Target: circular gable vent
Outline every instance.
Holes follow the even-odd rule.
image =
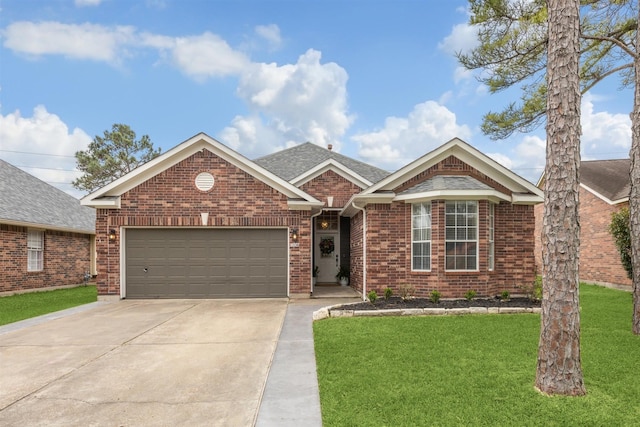
[[[195,184],[197,188],[201,191],[208,191],[212,189],[214,185],[214,177],[211,173],[205,172],[201,172],[203,173],[198,174],[195,180]]]

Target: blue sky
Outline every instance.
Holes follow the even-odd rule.
[[[504,141],[490,141],[479,129],[484,112],[500,110],[520,95],[516,89],[493,96],[471,74],[460,69],[453,52],[474,47],[475,31],[468,25],[467,2],[459,0],[260,0],[25,0],[1,0],[0,9],[0,158],[80,198],[69,183],[78,176],[73,155],[115,123],[126,123],[140,136],[147,134],[163,152],[202,131],[251,159],[307,141],[324,146],[330,143],[341,153],[393,171],[457,136],[534,183],[544,169],[544,128],[529,134],[517,134]],[[632,92],[619,90],[615,80],[599,85],[582,99],[582,159],[627,158],[631,138],[629,114],[632,106]]]

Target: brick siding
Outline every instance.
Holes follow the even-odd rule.
[[[616,286],[631,287],[632,283],[623,267],[612,236],[608,230],[612,213],[617,211],[624,206],[628,206],[628,202],[612,206],[580,186],[580,223],[581,227],[580,236],[580,257],[579,276],[581,281]],[[542,273],[542,245],[541,241],[544,206],[539,204],[536,208],[536,268],[538,273]]]
[[[290,248],[289,270],[290,282],[290,294],[309,294],[311,283],[311,258],[310,211],[297,211],[289,210],[286,196],[205,149],[195,154],[153,177],[122,195],[120,209],[97,209],[97,240],[98,274],[97,283],[99,295],[120,295],[120,257],[121,227],[201,227],[201,212],[209,212],[208,226],[216,227],[258,227],[297,228],[299,232],[299,246]],[[202,172],[210,172],[215,178],[215,186],[208,192],[199,191],[194,184],[195,177]],[[110,229],[117,230],[117,240],[110,243],[106,237]]]
[[[38,272],[27,272],[27,239],[28,229],[24,227],[0,224],[0,292],[10,292],[71,285],[83,283],[84,273],[90,271],[91,249],[91,236],[89,235],[49,230],[44,230],[43,270]]]
[[[362,191],[363,189],[331,170],[324,173],[310,181],[302,185],[300,188],[307,193],[319,200],[324,202],[326,207],[328,207],[327,197],[334,197],[332,207],[337,208],[343,208],[353,195]]]

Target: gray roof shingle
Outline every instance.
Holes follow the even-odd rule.
[[[611,201],[615,201],[629,197],[630,192],[630,159],[615,159],[613,160],[604,160],[582,161],[580,167],[580,182]]]
[[[301,144],[254,160],[254,162],[283,179],[290,181],[329,159],[333,159],[374,184],[389,175],[389,172],[383,170],[365,163],[321,147],[309,142]]]
[[[96,213],[94,209],[80,205],[79,200],[0,159],[0,222],[7,221],[29,224],[46,228],[80,232],[91,234],[95,233],[95,225]]]
[[[422,192],[452,190],[491,190],[491,187],[469,176],[435,176],[431,178],[419,183],[414,186],[403,191],[399,194],[413,194]]]

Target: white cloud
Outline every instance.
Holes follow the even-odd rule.
[[[10,24],[2,33],[5,47],[19,53],[37,57],[43,55],[61,55],[72,58],[118,63],[122,56],[128,55],[124,47],[133,43],[135,39],[135,27],[125,26],[108,27],[94,24],[65,24],[57,22],[42,22],[38,23],[23,21]]]
[[[391,117],[387,118],[383,129],[373,132],[355,135],[352,139],[359,144],[359,155],[366,160],[382,168],[392,170],[400,167],[455,137],[468,141],[471,136],[471,130],[465,125],[459,125],[456,121],[456,115],[445,107],[433,101],[427,101],[415,106],[407,118]]]
[[[256,26],[255,30],[256,34],[268,42],[270,50],[277,50],[282,45],[282,40],[279,27],[275,24],[268,25],[260,25]]]
[[[611,158],[613,157],[622,158],[627,156],[619,154],[628,151],[631,145],[631,122],[630,117],[626,114],[614,114],[604,111],[596,112],[594,103],[597,99],[597,97],[588,92],[582,97],[581,114],[581,119],[582,133],[581,140],[582,152],[588,157],[595,154],[596,158],[600,152],[599,158]]]
[[[346,86],[348,76],[345,70],[334,63],[321,64],[321,53],[311,49],[299,57],[298,63],[279,66],[275,64],[253,63],[242,75],[238,89],[239,95],[255,113],[249,117],[236,117],[231,125],[223,130],[219,138],[249,156],[254,156],[271,152],[275,149],[297,143],[309,141],[325,147],[330,142],[339,152],[342,137],[354,119],[348,113]]]
[[[479,45],[477,29],[466,23],[454,25],[450,34],[445,37],[438,45],[438,48],[448,54],[453,55],[460,53],[467,53]]]
[[[40,105],[34,108],[32,117],[22,117],[19,110],[4,116],[0,114],[0,139],[2,143],[2,149],[0,155],[6,161],[21,168],[40,179],[53,185],[77,197],[82,195],[68,184],[81,174],[76,170],[75,151],[85,150],[92,139],[82,129],[76,128],[70,131],[67,125],[57,115],[49,113],[44,106]]]
[[[78,7],[93,6],[97,6],[101,4],[103,0],[75,0],[75,5]]]
[[[231,48],[223,39],[216,35],[208,32],[198,36],[182,37],[175,39],[172,52],[172,58],[175,65],[186,74],[196,79],[201,81],[209,77],[222,77],[230,75],[236,75],[242,72],[249,64],[248,58],[243,54]]]

